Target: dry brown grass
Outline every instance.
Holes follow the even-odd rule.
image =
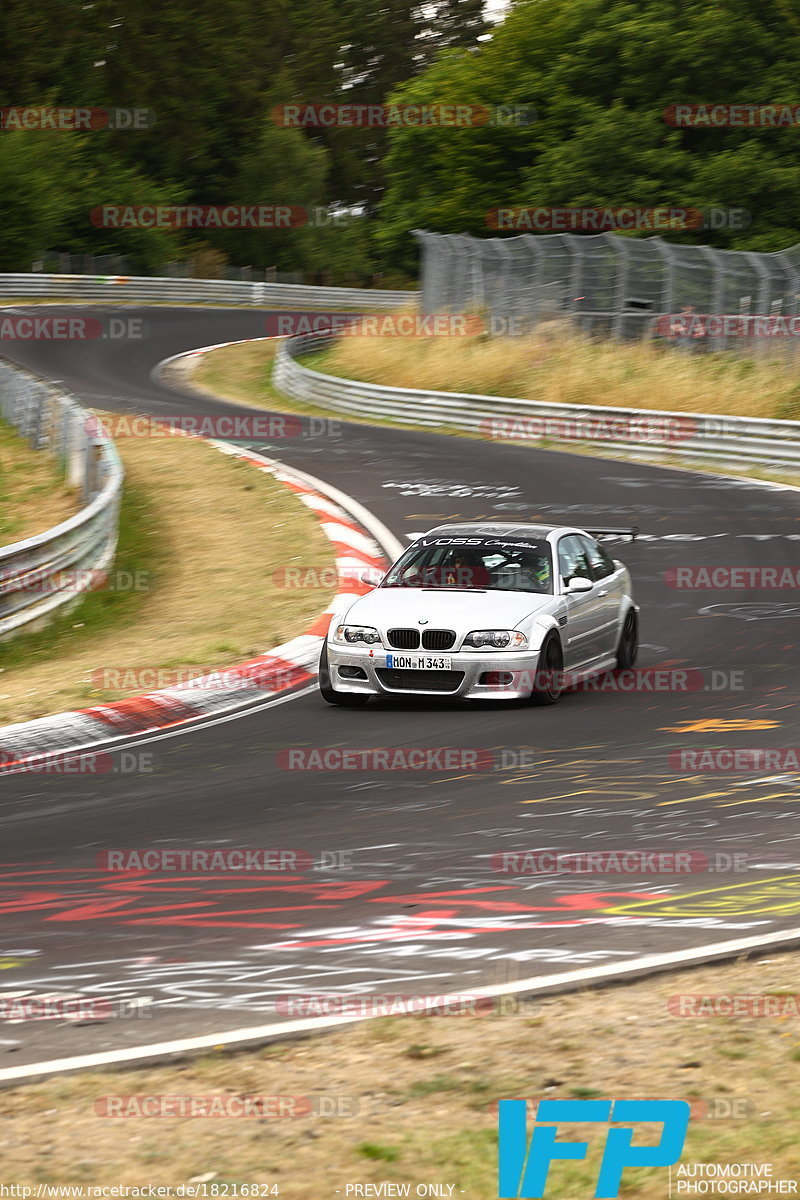
[[[236,400],[253,406],[314,416],[341,416],[342,420],[390,426],[396,423],[388,419],[360,418],[352,413],[340,414],[313,404],[292,400],[273,387],[271,376],[277,341],[261,341],[218,349],[174,365],[179,373],[180,386],[221,399]],[[307,365],[316,370],[353,378],[359,364],[341,363],[335,351],[308,357]],[[748,468],[741,465],[735,473],[748,477],[800,486],[800,477],[796,472],[775,468]],[[798,419],[800,415],[792,381],[788,382],[775,370],[781,386],[788,389],[775,407],[775,415],[783,419]],[[373,359],[370,351],[358,358],[363,367],[358,377],[385,384],[397,383],[389,367],[384,376],[378,368],[382,351]],[[696,470],[730,475],[731,467],[712,463],[694,464]],[[692,470],[691,460],[683,459],[677,454],[658,460],[664,464]],[[594,453],[591,444],[571,442],[566,452],[571,454]],[[451,427],[440,426],[438,431],[456,436],[473,437],[477,434]],[[635,452],[613,451],[604,446],[604,457],[636,458]],[[414,364],[404,351],[394,369],[401,372]],[[602,395],[595,402],[626,407],[614,395]],[[426,382],[426,386],[436,386],[441,390],[447,390],[448,381],[437,376]],[[495,342],[492,352],[498,373],[502,372],[505,366],[502,355],[498,355]],[[707,395],[703,401],[704,411],[716,412],[714,399]],[[638,391],[631,407],[649,407]],[[464,380],[468,390],[474,390],[478,385],[473,377]],[[430,427],[411,423],[410,427],[426,430]],[[686,359],[676,353],[674,357],[684,364]],[[381,341],[374,339],[362,339],[364,343]],[[719,400],[719,410],[724,412],[723,401]],[[661,361],[656,351],[655,360]],[[498,392],[505,390],[498,385]]]
[[[0,546],[36,535],[65,520],[80,508],[80,496],[75,490],[67,487],[64,474],[55,458],[46,452],[32,450],[28,442],[4,422],[0,422]]]
[[[796,361],[762,358],[755,360],[720,355],[690,355],[660,345],[591,340],[554,323],[527,337],[490,339],[482,336],[398,337],[345,337],[319,360],[321,371],[370,382],[419,389],[454,391],[530,399],[561,404],[583,404],[800,420],[800,392]]]
[[[797,1019],[679,1019],[667,1012],[666,998],[677,993],[759,993],[795,990],[800,954],[791,953],[766,960],[705,968],[600,991],[534,1001],[517,1014],[476,1018],[386,1018],[326,1036],[231,1055],[219,1054],[177,1066],[66,1077],[0,1092],[0,1143],[6,1180],[22,1183],[179,1185],[201,1175],[220,1183],[277,1183],[285,1200],[319,1200],[350,1183],[409,1182],[447,1182],[472,1200],[490,1200],[497,1195],[494,1101],[503,1097],[736,1099],[746,1102],[750,1119],[692,1119],[682,1162],[772,1162],[776,1179],[800,1176],[797,1130],[800,1116],[800,1035]],[[283,1119],[109,1119],[94,1115],[94,1101],[106,1095],[185,1094],[345,1096],[360,1105],[356,1116]],[[555,1165],[548,1194],[561,1200],[584,1200],[593,1193],[600,1148],[600,1133],[587,1127],[572,1134],[586,1135],[592,1149],[585,1163]],[[626,1170],[621,1195],[627,1200],[663,1200],[667,1193],[667,1170]]]
[[[275,340],[265,340],[223,347],[203,355],[180,360],[167,369],[178,376],[179,386],[194,388],[222,398],[260,407],[287,407],[271,386],[271,373],[279,342]]]
[[[203,442],[182,438],[117,441],[126,471],[126,487],[147,501],[138,520],[147,519],[156,568],[151,586],[138,597],[135,616],[101,629],[82,628],[80,607],[72,615],[73,630],[53,648],[49,638],[40,638],[36,652],[16,663],[14,645],[10,643],[11,663],[0,674],[0,722],[18,721],[73,707],[82,707],[147,690],[141,686],[120,690],[93,686],[89,678],[95,670],[117,669],[222,667],[262,653],[300,633],[323,611],[333,591],[327,588],[289,590],[273,583],[273,572],[293,563],[328,569],[334,565],[333,549],[312,513],[283,485],[249,465],[225,456]]]

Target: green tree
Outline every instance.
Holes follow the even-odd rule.
[[[487,27],[483,15],[483,0],[437,0],[424,4],[408,0],[389,0],[377,6],[373,0],[349,0],[334,5],[339,22],[337,27],[328,10],[322,9],[327,70],[316,72],[316,85],[308,64],[309,47],[300,50],[288,60],[294,86],[288,100],[349,105],[381,105],[395,86],[430,67],[439,51],[452,46],[474,46]],[[368,215],[374,216],[385,186],[382,164],[388,143],[384,128],[343,128],[308,129],[307,134],[332,153],[327,192],[329,201],[361,206]],[[312,44],[317,45],[320,14],[315,11]],[[341,41],[334,47],[336,33]]]
[[[129,257],[134,268],[155,271],[167,258],[180,256],[181,237],[166,229],[106,229],[92,223],[91,211],[101,205],[181,202],[182,192],[163,188],[118,161],[107,148],[100,151],[92,134],[64,131],[6,131],[0,135],[0,176],[5,180],[0,195],[0,271],[29,271],[32,262],[42,250],[57,249],[76,252],[117,253]]]
[[[81,140],[81,176],[74,183],[71,210],[57,248],[75,253],[117,254],[128,258],[130,271],[158,274],[166,261],[186,259],[191,242],[189,233],[165,228],[117,228],[99,223],[97,210],[104,206],[181,205],[186,199],[186,191],[178,186],[156,183],[118,159],[108,146],[99,149],[90,135],[76,134]]]
[[[0,269],[7,271],[28,271],[38,251],[58,244],[76,204],[70,190],[79,181],[81,168],[80,146],[73,136],[56,131],[31,133],[8,131],[0,135],[0,177],[4,182],[0,195]]]
[[[316,210],[324,207],[326,173],[328,168],[328,157],[325,151],[308,140],[300,129],[281,129],[266,121],[258,138],[246,154],[224,200],[245,205],[286,206],[297,210],[298,220],[303,221],[303,212],[309,215],[309,221],[290,228],[228,230],[205,235],[210,242],[227,253],[234,262],[259,268],[274,266],[284,270],[296,269],[313,270],[316,243]]]
[[[101,103],[103,76],[102,64],[113,35],[109,0],[98,0],[80,3],[70,0],[43,0],[34,6],[25,0],[3,0],[0,16],[0,106],[40,105],[47,94],[58,103],[70,106],[87,106]]]
[[[81,154],[88,179],[97,182],[104,171],[115,202],[191,201],[199,204],[246,203],[249,195],[286,182],[288,192],[310,192],[315,204],[358,207],[373,215],[383,188],[382,160],[386,144],[384,131],[340,128],[303,130],[298,139],[271,143],[269,166],[254,161],[264,153],[264,125],[274,104],[303,100],[312,103],[382,102],[391,87],[424,69],[443,47],[474,44],[484,28],[480,0],[388,0],[377,8],[371,0],[208,0],[176,0],[158,7],[107,0],[42,0],[36,7],[19,0],[6,0],[0,20],[0,55],[4,65],[0,96],[4,105],[147,109],[156,114],[155,126],[142,130],[93,132]],[[268,233],[259,249],[244,238],[228,238],[227,253],[238,263],[281,260],[289,250],[300,267],[327,248],[339,262],[338,244],[346,243],[370,259],[373,239],[357,224],[344,237],[293,235],[278,242]],[[50,221],[50,248],[83,247],[104,249],[118,240],[106,232],[83,228],[76,207],[58,247],[52,241],[61,225]],[[51,189],[43,208],[70,212],[69,190],[85,195],[65,166],[60,197]],[[125,241],[150,263],[159,241],[132,231]],[[286,152],[287,166],[302,158],[296,186],[281,174],[276,158]],[[25,134],[33,162],[27,178],[41,160],[41,134]],[[55,152],[54,165],[69,156],[63,148]],[[322,177],[322,191],[310,184]],[[314,175],[313,162],[324,164]]]
[[[447,232],[491,233],[485,220],[488,209],[513,206],[668,205],[749,209],[752,219],[749,229],[698,230],[669,236],[737,248],[779,249],[798,239],[800,176],[796,147],[797,129],[672,128],[664,113],[673,104],[800,102],[800,21],[795,0],[755,8],[745,0],[691,0],[683,4],[659,0],[521,0],[477,53],[445,58],[396,93],[395,99],[428,104],[446,94],[490,104],[534,104],[539,119],[530,127],[457,131],[399,130],[391,132],[386,167],[389,184],[381,212],[381,245],[397,260],[408,255],[408,230],[416,226]]]

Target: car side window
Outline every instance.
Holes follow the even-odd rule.
[[[612,574],[616,569],[613,561],[601,544],[586,535],[580,539],[585,547],[593,578],[598,580]]]
[[[575,576],[589,579],[593,578],[588,557],[587,548],[577,535],[568,535],[560,539],[558,546],[559,573],[564,583]]]

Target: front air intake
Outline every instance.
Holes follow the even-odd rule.
[[[420,642],[420,634],[416,629],[410,628],[389,629],[387,635],[389,643],[393,648],[407,650],[415,650],[419,648]]]

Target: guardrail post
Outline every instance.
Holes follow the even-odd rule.
[[[78,489],[83,487],[86,467],[86,456],[88,441],[81,417],[78,412],[70,411],[66,415],[67,434],[66,441],[67,471],[67,483],[69,487]]]
[[[25,438],[28,434],[27,414],[28,410],[28,383],[22,376],[16,375],[13,379],[11,387],[11,404],[10,421]]]
[[[84,479],[83,501],[88,504],[100,490],[102,479],[102,460],[104,445],[103,439],[95,437],[87,437],[85,457],[86,467]]]
[[[54,435],[54,443],[61,467],[66,478],[69,468],[69,444],[70,430],[69,413],[63,405],[56,404],[55,408],[56,412]]]
[[[47,392],[44,386],[32,387],[32,400],[30,418],[30,444],[32,449],[37,450],[42,449],[45,443],[45,410],[47,399]]]

